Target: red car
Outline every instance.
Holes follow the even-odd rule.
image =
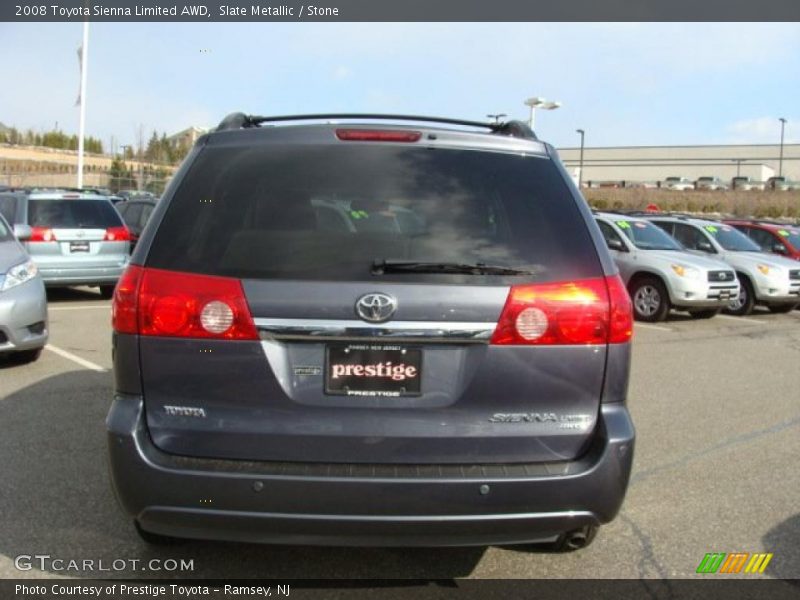
[[[761,247],[763,251],[777,254],[800,261],[800,227],[766,221],[748,220],[725,220],[724,222],[735,227],[744,233]]]

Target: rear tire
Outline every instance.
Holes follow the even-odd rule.
[[[630,294],[632,301],[634,311],[634,315],[637,320],[648,322],[654,322],[663,321],[668,315],[670,308],[670,301],[665,287],[659,279],[651,277],[645,277],[635,280],[630,286]]]
[[[748,278],[737,274],[740,281],[740,291],[739,296],[731,301],[725,311],[727,313],[736,316],[746,316],[752,313],[755,304],[755,300],[753,288]]]
[[[800,304],[778,304],[776,305],[768,305],[768,308],[771,313],[780,314],[788,313],[795,309],[800,307]]]
[[[185,541],[181,539],[149,532],[143,529],[138,521],[134,519],[134,526],[138,535],[146,544],[154,546],[167,546],[176,545]]]
[[[115,286],[113,285],[99,285],[100,294],[103,299],[109,299],[113,297]]]
[[[705,310],[701,310],[689,311],[690,316],[695,319],[709,319],[714,317],[718,315],[721,311],[721,309],[709,309]]]

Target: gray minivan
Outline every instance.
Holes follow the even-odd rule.
[[[91,193],[53,190],[28,193],[0,194],[0,209],[12,224],[23,226],[24,233],[18,236],[35,263],[47,287],[58,287],[80,285],[97,286],[104,297],[110,298],[116,283],[129,261],[131,235],[109,198]]]
[[[623,501],[632,464],[634,429],[626,405],[632,329],[631,302],[588,207],[552,148],[520,122],[490,124],[423,117],[344,115],[260,118],[233,114],[217,130],[200,138],[159,202],[116,289],[113,304],[115,395],[107,420],[111,473],[117,498],[146,542],[178,537],[276,543],[399,546],[549,543],[556,550],[575,550],[591,542],[599,525],[614,519]]]

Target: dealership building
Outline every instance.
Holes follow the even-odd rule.
[[[748,176],[755,181],[764,181],[779,174],[781,148],[779,144],[757,145],[656,146],[604,147],[584,147],[583,170],[582,182],[659,182],[670,176],[685,177],[693,181],[702,176],[715,176],[727,182],[737,175]],[[790,180],[800,181],[800,144],[783,144],[782,174]],[[580,160],[580,147],[571,147],[558,150],[569,172],[577,176]]]

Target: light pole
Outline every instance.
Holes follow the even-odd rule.
[[[735,162],[737,166],[737,170],[736,175],[737,179],[740,175],[740,170],[741,164],[744,159],[733,159],[733,162]]]
[[[787,123],[787,119],[783,118],[778,118],[781,123],[780,151],[779,162],[779,176],[782,176],[783,146],[784,148],[784,132],[785,124]]]
[[[81,68],[80,85],[79,131],[78,142],[77,188],[82,189],[83,185],[84,155],[85,122],[86,112],[86,97],[89,29],[89,21],[85,20],[83,26],[83,35],[82,44],[80,52],[80,64]]]
[[[507,116],[508,115],[504,113],[501,113],[497,114],[486,114],[487,118],[493,119],[495,120],[495,124],[499,124],[500,123],[500,119]]]
[[[576,132],[580,134],[581,140],[579,162],[579,169],[578,186],[580,190],[582,183],[583,166],[584,154],[584,145],[585,131],[582,129],[577,129]]]
[[[535,123],[535,109],[538,108],[545,110],[554,110],[558,108],[562,105],[560,101],[549,101],[544,98],[538,97],[532,97],[524,101],[524,104],[530,108],[529,126],[533,131]]]

